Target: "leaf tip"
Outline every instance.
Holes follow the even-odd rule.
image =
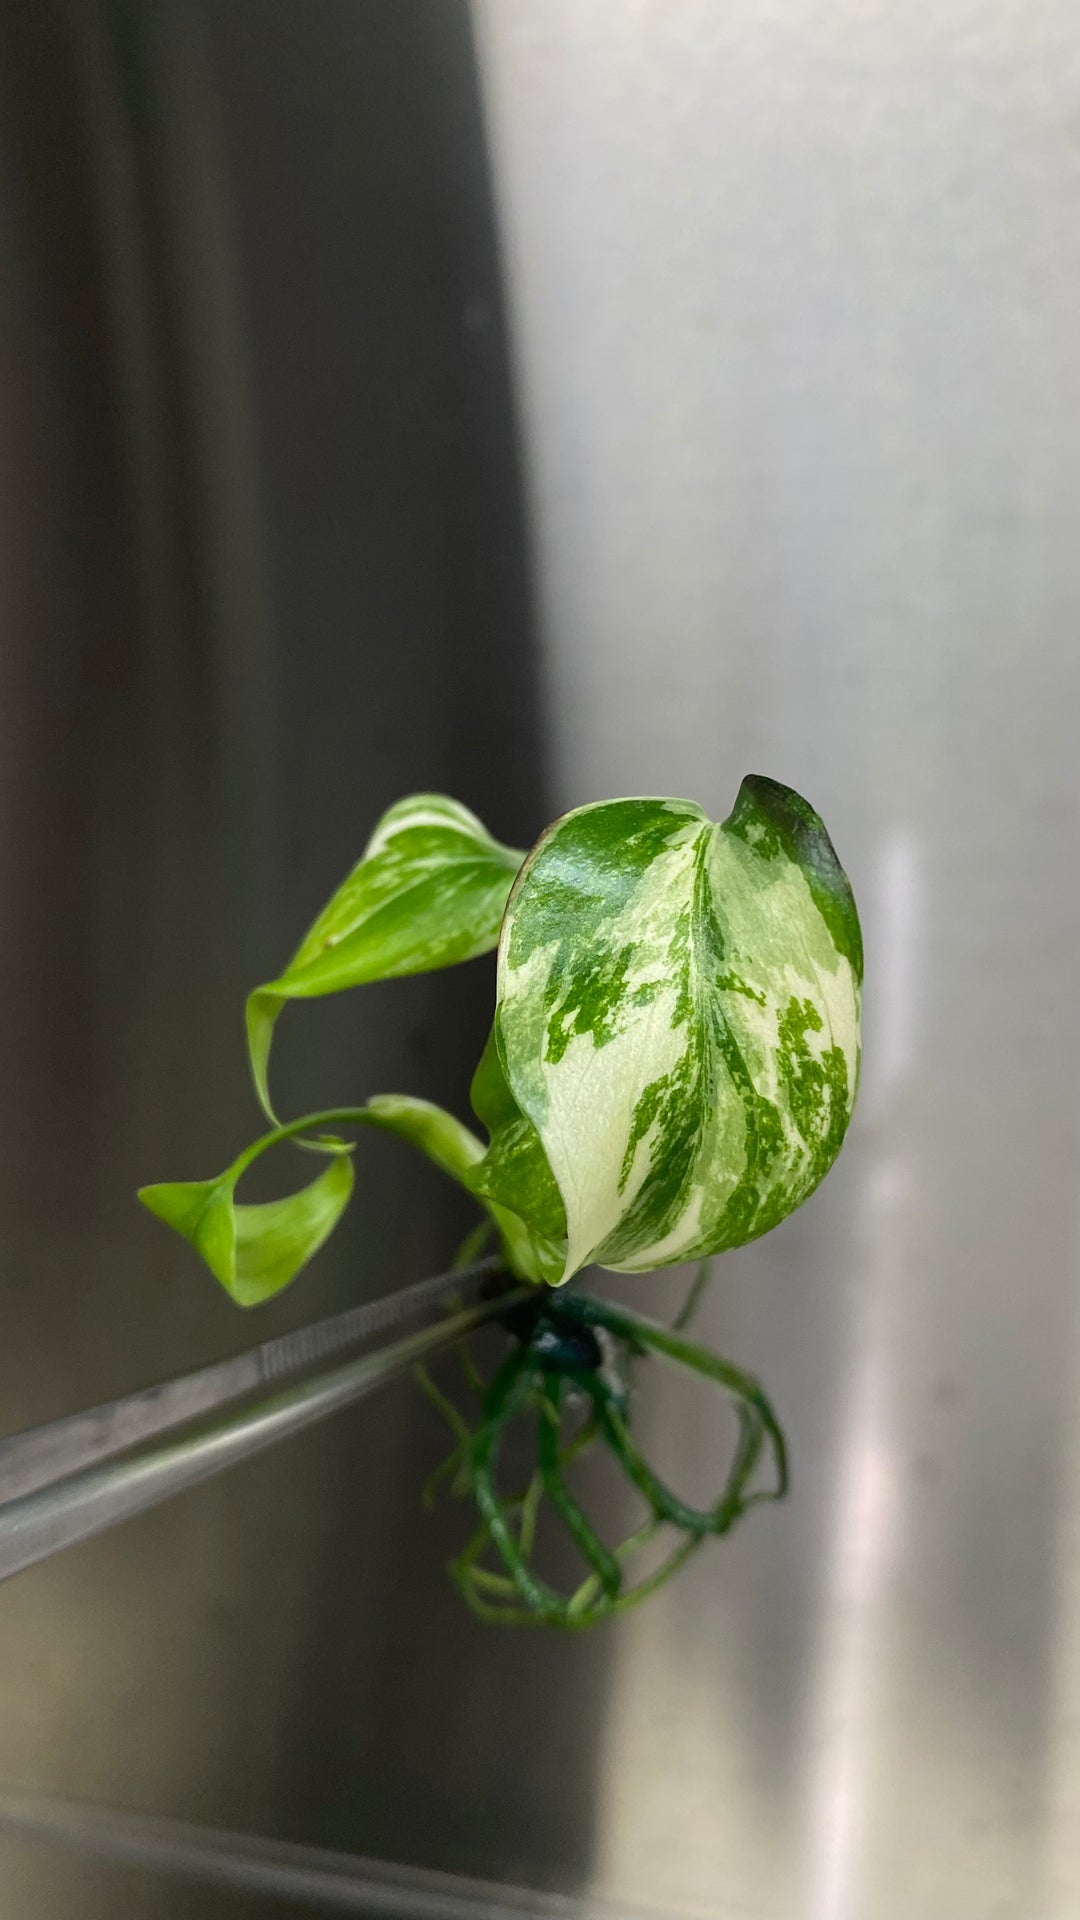
[[[268,984],[254,989],[248,996],[245,1007],[245,1025],[250,1067],[255,1088],[261,1108],[273,1125],[278,1126],[278,1121],[271,1104],[268,1083],[268,1067],[274,1029],[282,1004],[282,997]]]
[[[849,959],[856,979],[861,985],[864,965],[862,934],[852,888],[823,820],[811,804],[793,789],[767,776],[750,774],[743,778],[732,812],[724,823],[725,830],[767,852],[766,842],[758,837],[762,832],[775,837],[774,851],[782,851],[803,870],[816,904],[840,952]]]

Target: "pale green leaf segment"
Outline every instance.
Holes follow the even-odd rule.
[[[268,1149],[318,1126],[372,1126],[409,1140],[450,1177],[467,1186],[470,1173],[485,1153],[481,1141],[460,1121],[435,1104],[408,1096],[383,1094],[356,1108],[340,1108],[309,1115],[273,1130],[248,1147],[223,1174],[211,1180],[150,1185],[139,1190],[142,1203],[191,1244],[238,1306],[260,1305],[282,1289],[319,1250],[345,1209],[353,1189],[353,1167],[347,1154],[336,1155],[322,1174],[296,1193],[278,1201],[251,1205],[236,1202],[235,1189],[245,1170]],[[507,1264],[520,1278],[538,1278],[541,1265],[553,1256],[522,1221],[494,1202],[484,1204],[500,1235]]]
[[[690,802],[633,798],[584,807],[554,823],[527,858],[497,844],[466,808],[437,794],[405,799],[383,816],[360,862],[320,916],[284,973],[249,998],[248,1031],[255,1086],[272,1120],[266,1070],[274,1023],[284,1001],[453,964],[500,944],[496,1022],[473,1082],[472,1103],[489,1143],[431,1102],[393,1094],[275,1126],[215,1180],[144,1187],[141,1200],[192,1244],[236,1302],[252,1306],[275,1295],[319,1249],[347,1204],[354,1181],[346,1142],[310,1136],[319,1127],[374,1125],[406,1138],[479,1199],[498,1229],[507,1266],[516,1276],[557,1285],[589,1261],[631,1272],[686,1260],[750,1241],[785,1217],[813,1190],[840,1149],[858,1083],[861,940],[852,893],[818,815],[787,787],[750,777],[721,827]],[[314,1181],[286,1199],[256,1206],[236,1202],[234,1189],[248,1165],[271,1146],[291,1138],[336,1156]]]
[[[254,1081],[264,1113],[276,1123],[268,1086],[269,1053],[275,1024],[285,1000],[318,997],[374,981],[442,968],[477,956],[495,947],[506,900],[525,855],[497,843],[468,808],[443,795],[422,793],[397,802],[379,821],[361,858],[313,924],[283,974],[253,991],[247,1002],[248,1043]]]
[[[250,1205],[235,1201],[235,1188],[243,1172],[263,1152],[292,1131],[286,1127],[264,1137],[247,1149],[223,1174],[211,1180],[164,1183],[143,1187],[138,1196],[145,1206],[191,1244],[235,1302],[242,1307],[258,1306],[281,1290],[314,1255],[332,1231],[349,1200],[353,1186],[352,1162],[344,1155],[335,1157],[321,1174],[300,1191],[279,1201]]]
[[[272,1297],[300,1271],[334,1228],[351,1195],[353,1179],[348,1143],[334,1137],[311,1138],[319,1127],[374,1125],[409,1140],[450,1177],[467,1186],[473,1167],[484,1157],[484,1143],[461,1122],[430,1102],[401,1095],[377,1095],[361,1107],[337,1109],[279,1125],[271,1105],[266,1073],[274,1024],[286,998],[320,996],[379,979],[431,970],[473,957],[495,947],[508,892],[525,855],[498,844],[468,809],[445,796],[425,793],[400,801],[379,820],[362,858],[316,921],[282,976],[251,994],[247,1008],[249,1047],[255,1086],[274,1129],[252,1145],[216,1180],[159,1184],[141,1189],[142,1203],[189,1241],[236,1303],[250,1307]],[[235,1187],[250,1164],[273,1145],[290,1138],[336,1155],[329,1169],[297,1193],[271,1204],[247,1205],[235,1201]],[[558,1258],[535,1231],[497,1201],[482,1201],[499,1233],[507,1265],[517,1276],[538,1279]]]
[[[543,1278],[558,1284],[590,1261],[617,1271],[642,1271],[739,1246],[769,1230],[806,1200],[836,1158],[853,1108],[859,1074],[862,944],[852,892],[818,814],[794,792],[765,778],[744,780],[730,818],[716,826],[692,802],[631,798],[584,807],[555,822],[530,854],[511,893],[500,940],[496,1026],[474,1087],[474,1102],[493,1132],[489,1151],[468,1178],[473,1190],[518,1212],[559,1255],[544,1262]]]

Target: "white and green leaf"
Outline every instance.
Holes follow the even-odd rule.
[[[434,970],[473,958],[495,947],[507,896],[525,855],[495,841],[468,808],[440,794],[418,794],[397,803],[379,821],[361,858],[314,923],[281,976],[255,989],[247,1003],[247,1034],[252,1071],[261,1104],[268,1117],[275,1120],[268,1089],[268,1064],[275,1023],[286,1000],[319,997],[377,980]]]
[[[742,1245],[780,1222],[812,1192],[839,1152],[854,1103],[860,1058],[861,935],[852,892],[818,814],[790,788],[753,776],[743,783],[731,816],[717,826],[693,802],[631,798],[584,807],[555,822],[528,857],[511,894],[500,940],[497,1017],[483,1072],[492,1145],[469,1179],[474,1190],[515,1210],[547,1239],[557,1241],[553,1185],[566,1221],[562,1269],[543,1276],[560,1282],[591,1260],[614,1270],[642,1271]]]

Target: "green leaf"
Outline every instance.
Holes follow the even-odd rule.
[[[524,1223],[512,1205],[488,1194],[484,1181],[475,1177],[485,1161],[485,1146],[460,1120],[429,1102],[403,1095],[374,1095],[362,1111],[365,1118],[410,1140],[431,1160],[479,1200],[497,1228],[507,1266],[517,1277],[539,1281],[562,1269],[562,1255],[550,1247],[543,1235]],[[555,1189],[555,1202],[562,1209]]]
[[[497,843],[468,809],[443,795],[419,794],[398,802],[380,819],[361,858],[314,923],[282,975],[252,992],[247,1004],[248,1045],[254,1081],[263,1110],[274,1120],[268,1087],[268,1063],[275,1023],[286,999],[319,997],[377,980],[434,970],[473,958],[495,947],[506,899],[525,855]]]
[[[483,1143],[456,1117],[432,1103],[406,1095],[378,1095],[362,1106],[306,1115],[256,1140],[220,1177],[206,1181],[167,1183],[141,1188],[138,1197],[146,1207],[190,1243],[233,1299],[243,1307],[260,1304],[281,1290],[319,1249],[341,1216],[353,1188],[351,1145],[338,1141],[338,1155],[317,1179],[287,1199],[256,1205],[238,1204],[234,1196],[238,1181],[252,1162],[269,1148],[324,1126],[370,1125],[408,1140],[441,1170],[472,1193],[471,1173],[484,1156]],[[554,1260],[550,1250],[513,1212],[482,1194],[477,1195],[499,1232],[507,1268],[518,1277],[535,1281],[545,1278]]]
[[[780,1222],[812,1192],[838,1153],[854,1103],[860,1058],[861,935],[851,890],[818,815],[798,795],[770,780],[746,779],[729,820],[716,826],[690,801],[629,798],[581,808],[554,823],[530,854],[510,897],[500,942],[497,1023],[473,1093],[490,1117],[492,1145],[469,1179],[474,1190],[515,1209],[534,1230],[550,1234],[552,1208],[541,1160],[566,1210],[566,1251],[559,1282],[591,1260],[614,1270],[642,1271],[742,1245]]]
[[[470,1103],[476,1116],[491,1134],[521,1118],[521,1112],[510,1090],[498,1051],[496,1032],[493,1025],[470,1087]]]
[[[553,1284],[561,1277],[566,1259],[567,1225],[563,1201],[535,1127],[518,1106],[506,1080],[493,1027],[470,1089],[473,1109],[490,1133],[490,1148],[466,1174],[466,1185],[493,1210],[509,1209],[518,1219],[528,1223],[532,1240],[532,1272]]]
[[[253,1156],[250,1150],[219,1178],[207,1181],[156,1184],[142,1188],[138,1196],[146,1207],[190,1242],[234,1301],[242,1307],[258,1306],[282,1290],[322,1246],[346,1207],[353,1187],[352,1165],[347,1155],[336,1156],[315,1180],[286,1199],[254,1205],[238,1204],[233,1197],[236,1183]],[[259,1145],[273,1144],[274,1136]]]

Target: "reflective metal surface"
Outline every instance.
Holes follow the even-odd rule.
[[[855,1130],[827,1185],[792,1222],[724,1263],[704,1326],[716,1345],[761,1374],[790,1431],[793,1497],[706,1554],[640,1615],[581,1639],[494,1634],[464,1617],[440,1567],[461,1536],[454,1510],[422,1518],[417,1491],[443,1437],[407,1388],[10,1583],[0,1596],[0,1779],[303,1846],[723,1920],[1070,1920],[1080,1909],[1080,1366],[1076,1203],[1080,1124],[1079,653],[1080,19],[1066,3],[910,6],[741,0],[477,0],[472,22],[454,0],[164,0],[156,8],[57,1],[0,18],[0,553],[2,1418],[6,1432],[243,1347],[256,1335],[129,1198],[140,1180],[212,1171],[254,1125],[238,1017],[244,989],[278,963],[389,797],[429,783],[457,791],[512,841],[567,804],[615,792],[674,792],[723,812],[747,769],[791,781],[823,811],[862,902],[868,954],[865,1081]],[[400,1086],[457,1104],[484,1032],[491,971],[481,966],[288,1015],[280,1038],[283,1106]],[[420,1163],[372,1139],[350,1225],[298,1289],[259,1317],[266,1336],[439,1266],[465,1214]],[[282,1912],[257,1890],[191,1888],[159,1871],[48,1853],[0,1843],[0,1906],[36,1916]],[[693,1399],[651,1408],[658,1457],[692,1480],[713,1440]],[[677,1297],[677,1278],[625,1288],[655,1312]]]
[[[345,1361],[333,1347],[335,1329],[370,1310],[363,1305],[161,1385],[31,1429],[0,1444],[0,1582],[256,1457],[384,1388],[388,1382],[442,1357],[492,1318],[535,1298],[528,1285],[452,1313],[432,1316],[431,1282],[426,1279],[394,1294],[427,1294],[429,1326]],[[333,1356],[318,1366],[284,1368],[278,1380],[262,1379],[256,1398],[251,1397],[250,1374],[262,1372],[266,1354],[327,1335]],[[74,1463],[42,1474],[42,1455],[74,1435]],[[384,1319],[386,1299],[370,1303],[372,1315]],[[237,1374],[245,1382],[238,1395],[234,1385]],[[453,1281],[442,1276],[443,1295]]]
[[[1080,302],[1080,20],[1074,7],[796,5],[483,0],[479,12],[541,563],[547,698],[559,807],[622,790],[689,794],[723,812],[744,770],[770,772],[808,793],[827,819],[863,906],[868,951],[865,1074],[859,1120],[837,1170],[797,1219],[725,1263],[713,1333],[765,1378],[790,1427],[794,1498],[701,1565],[616,1638],[597,1801],[597,1876],[606,1887],[726,1914],[830,1920],[1063,1920],[1080,1912],[1080,1627],[1077,1201],[1080,959],[1078,705]]]

